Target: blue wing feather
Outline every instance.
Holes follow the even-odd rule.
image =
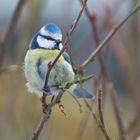
[[[40,47],[37,42],[36,39],[37,41],[37,35],[39,34],[34,35],[34,36],[31,41],[29,47],[29,49],[35,49],[40,48]]]
[[[87,91],[82,87],[81,88],[80,84],[77,84],[75,90],[74,88],[73,95],[77,98],[84,98],[91,99],[95,99],[95,96]]]
[[[66,61],[70,64],[72,64],[71,61],[70,57],[67,52],[64,52],[62,56],[63,56]]]

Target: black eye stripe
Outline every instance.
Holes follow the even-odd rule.
[[[55,41],[56,41],[56,40],[49,36],[47,36],[39,34],[40,36],[48,40]]]
[[[55,41],[57,45],[58,43],[58,46],[61,42],[62,44],[62,41],[54,39],[52,37],[39,34],[40,36],[48,40]]]

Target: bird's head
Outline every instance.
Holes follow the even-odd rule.
[[[62,43],[62,33],[59,27],[56,25],[52,23],[50,23],[42,27],[39,31],[33,38],[31,41],[30,45],[29,46],[30,49],[34,49],[39,48],[47,49],[51,50],[56,49],[61,50],[63,48]]]

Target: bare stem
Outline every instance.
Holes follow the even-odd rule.
[[[140,2],[139,2],[129,15],[121,21],[121,22],[114,26],[110,32],[105,38],[98,46],[95,50],[96,51],[92,51],[94,52],[84,61],[85,62],[81,64],[80,69],[83,69],[92,62],[93,62],[93,61],[98,53],[100,52],[98,51],[102,51],[101,50],[111,39],[116,32],[121,28],[124,23],[126,23],[126,21],[140,9]]]
[[[69,38],[77,26],[83,12],[87,2],[87,0],[85,0],[81,9],[79,12],[79,13],[76,19],[72,25],[70,29],[71,30],[69,30],[64,42],[64,47],[63,48],[53,62],[51,62],[51,64],[48,69],[48,71],[46,77],[44,88],[44,90],[47,86],[50,73],[52,69],[60,57],[67,48],[67,44],[69,40]]]
[[[120,135],[120,139],[122,140],[126,140],[125,136],[125,132],[122,120],[120,113],[120,112],[117,101],[115,94],[114,88],[111,82],[109,82],[107,86],[108,90],[108,91],[110,94],[111,99],[113,107],[113,108],[117,122],[119,129]]]
[[[109,136],[105,128],[97,117],[95,113],[93,111],[91,107],[88,102],[84,99],[84,102],[87,107],[92,114],[93,117],[101,130],[101,131],[106,139],[106,140],[110,140]]]
[[[32,140],[38,140],[38,138],[44,126],[45,122],[47,122],[47,120],[48,120],[51,113],[51,110],[48,109],[48,115],[44,114],[43,114],[41,119],[35,131],[32,136]]]
[[[102,88],[100,86],[98,93],[98,108],[100,120],[103,126],[104,127],[105,127],[104,122],[103,114],[102,109],[102,94],[103,96],[102,92]]]
[[[42,130],[45,123],[46,122],[48,122],[49,116],[50,118],[52,108],[57,104],[59,103],[63,94],[61,91],[56,98],[56,99],[51,101],[51,103],[47,105],[43,105],[43,113],[44,113],[35,131],[33,134],[32,138],[30,139],[34,140],[38,140],[38,138]]]
[[[19,0],[14,12],[10,22],[9,26],[5,35],[3,38],[2,42],[0,44],[0,48],[1,46],[0,51],[0,69],[2,66],[3,61],[5,53],[5,52],[8,46],[6,46],[6,43],[10,41],[8,40],[10,40],[12,36],[14,31],[15,31],[17,23],[19,19],[23,9],[27,1],[28,0]]]

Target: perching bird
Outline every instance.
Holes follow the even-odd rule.
[[[40,29],[33,37],[30,43],[29,48],[26,54],[24,62],[24,69],[25,75],[27,82],[26,86],[27,85],[29,92],[33,93],[37,93],[40,96],[44,95],[43,94],[43,90],[44,86],[49,63],[54,61],[54,60],[57,56],[62,48],[63,48],[62,41],[62,34],[60,28],[56,25],[52,23],[49,23]],[[71,61],[69,56],[65,51],[62,56],[59,58],[57,62],[52,69],[50,73],[48,82],[48,86],[50,86],[50,91],[49,95],[56,96],[57,96],[60,91],[61,90],[57,88],[59,87],[51,87],[52,85],[56,85],[60,86],[65,84],[65,83],[74,81],[75,79],[75,74],[73,70],[71,65]],[[86,91],[85,89],[81,88],[79,84],[74,84],[68,89],[75,97],[79,98],[83,97],[88,98],[93,98],[93,95]]]

